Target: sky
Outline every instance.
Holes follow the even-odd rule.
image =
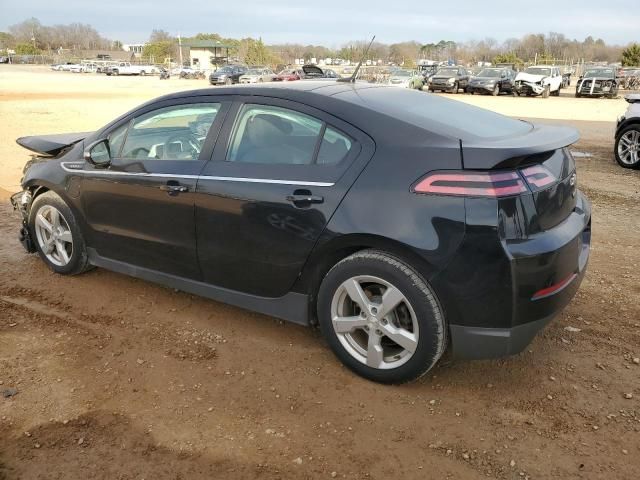
[[[640,41],[640,0],[532,0],[461,0],[440,2],[393,0],[324,0],[311,2],[303,0],[245,0],[233,1],[179,0],[99,0],[31,0],[11,1],[11,7],[7,8],[9,0],[1,0],[0,31],[33,16],[46,25],[78,22],[91,24],[105,37],[125,43],[141,43],[147,40],[152,29],[163,29],[174,35],[190,36],[199,32],[218,33],[225,37],[261,37],[266,44],[287,43],[320,44],[335,48],[348,41],[368,39],[375,33],[376,40],[385,43],[415,40],[421,43],[433,43],[442,39],[460,42],[490,37],[500,41],[530,33],[558,32],[582,41],[588,35],[603,39],[608,43],[625,45],[633,41]]]

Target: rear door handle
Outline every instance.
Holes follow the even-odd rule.
[[[160,185],[160,190],[165,191],[170,195],[176,195],[179,193],[189,192],[189,188],[186,186],[175,183],[168,183],[165,185]]]
[[[310,191],[306,190],[296,190],[293,194],[286,197],[286,200],[292,203],[297,207],[303,208],[311,205],[312,204],[319,204],[324,202],[324,198],[321,196],[313,195]]]

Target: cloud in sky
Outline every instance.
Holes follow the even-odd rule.
[[[571,38],[581,40],[590,35],[610,43],[624,44],[640,40],[640,9],[637,0],[591,0],[556,2],[492,0],[484,10],[482,0],[461,0],[433,5],[426,1],[358,0],[353,1],[325,0],[311,4],[300,0],[295,1],[273,0],[266,2],[255,0],[220,3],[185,0],[179,2],[163,0],[148,1],[112,0],[105,2],[73,0],[58,2],[39,0],[12,2],[11,8],[5,8],[0,22],[0,30],[31,17],[36,17],[45,25],[76,22],[89,23],[107,37],[129,43],[144,42],[153,28],[166,30],[174,35],[188,36],[200,32],[215,32],[228,37],[262,37],[266,43],[310,43],[337,46],[347,41],[365,39],[376,33],[377,40],[386,43],[410,40],[428,43],[444,39],[460,41],[490,37],[501,40],[531,33],[560,32]]]

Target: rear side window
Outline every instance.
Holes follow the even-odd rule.
[[[321,120],[302,113],[281,107],[247,104],[242,107],[235,124],[226,161],[232,162],[280,165],[310,165],[315,164],[330,165],[337,164],[346,157],[352,146],[352,142],[347,136],[328,126]]]
[[[330,127],[327,127],[324,133],[318,154],[317,163],[322,165],[337,164],[341,162],[346,157],[350,150],[352,145],[351,140],[344,135]]]

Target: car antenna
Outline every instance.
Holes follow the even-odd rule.
[[[375,34],[363,53],[360,61],[356,67],[351,77],[345,78],[340,78],[336,81],[347,83],[355,83],[359,70],[372,44],[375,39]]]

